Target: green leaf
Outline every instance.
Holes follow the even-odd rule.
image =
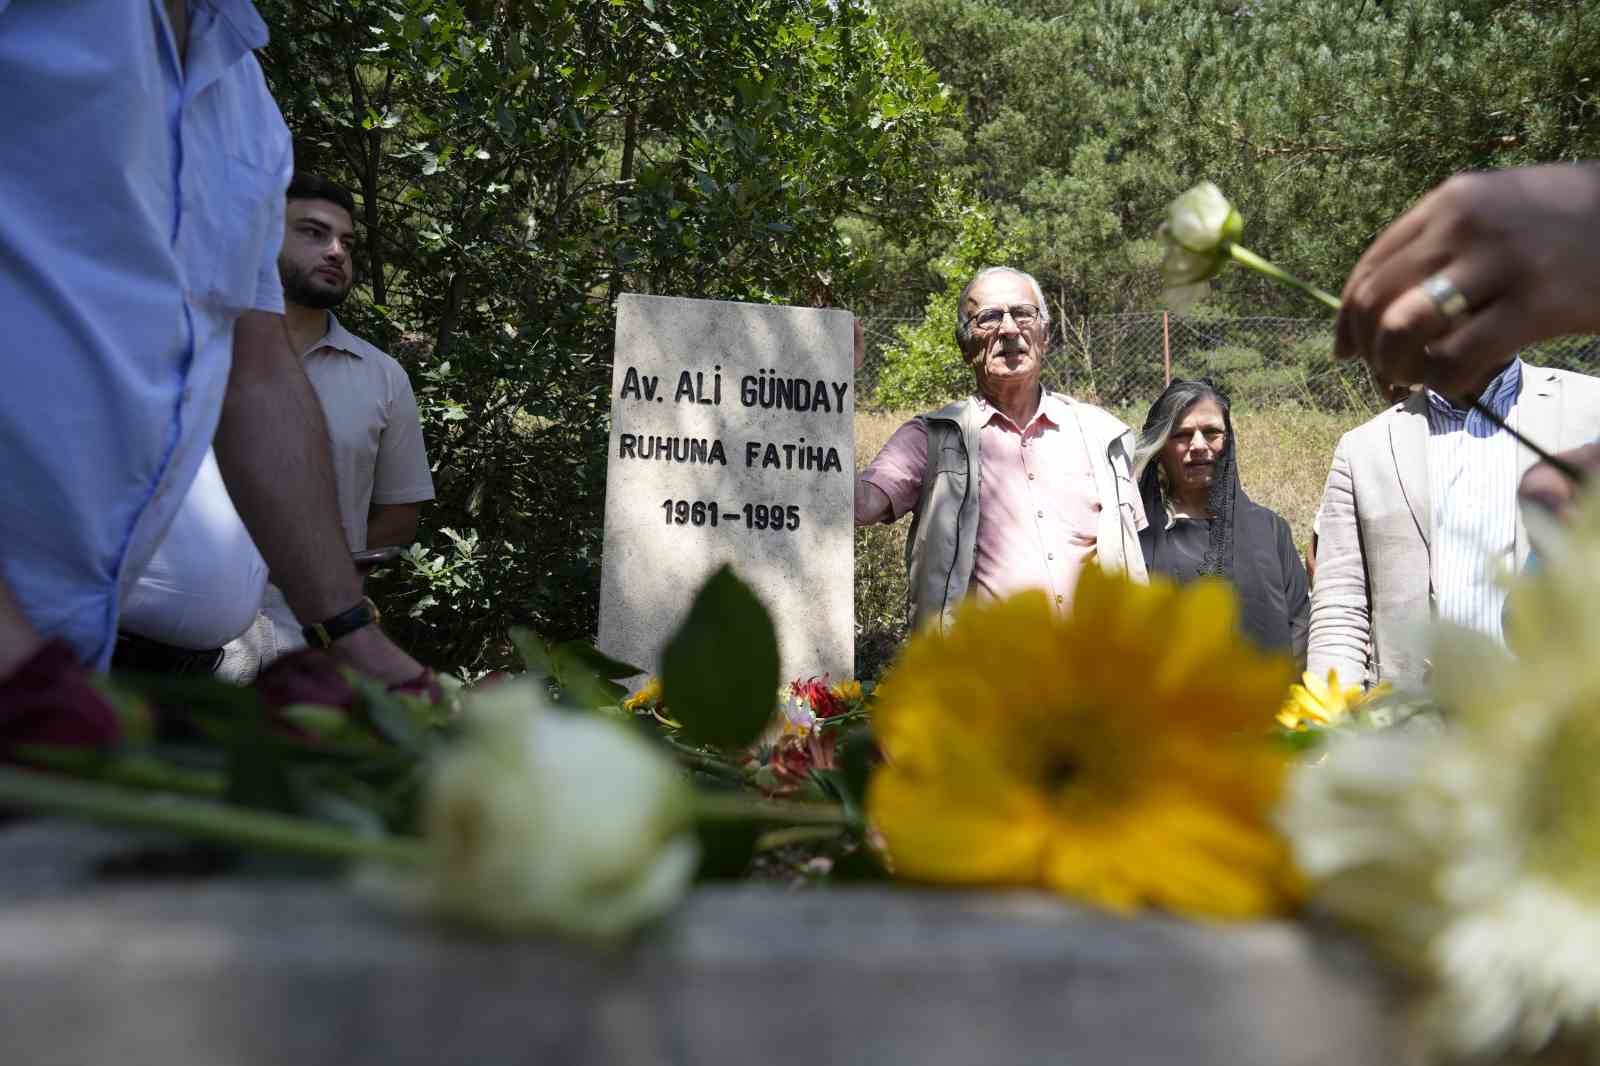
[[[317,741],[336,739],[350,741],[360,734],[354,727],[349,716],[342,710],[321,705],[295,704],[277,711],[278,716],[287,723],[309,734]]]
[[[643,672],[641,668],[609,657],[586,642],[574,640],[552,646],[532,631],[517,626],[507,633],[530,674],[553,681],[559,690],[557,705],[588,709],[620,703],[628,691],[612,679],[630,677]]]
[[[555,671],[549,648],[545,641],[535,633],[524,627],[513,627],[508,632],[508,637],[522,660],[524,667],[528,672],[540,677],[552,677]]]
[[[363,708],[368,719],[377,733],[386,740],[402,749],[417,750],[422,746],[423,738],[417,722],[413,720],[407,707],[401,699],[387,692],[382,685],[362,678],[352,680],[363,699]]]
[[[602,678],[613,680],[635,676],[644,672],[643,668],[612,658],[599,650],[591,644],[576,639],[562,643],[556,650],[557,655],[568,656],[587,667],[591,673]]]
[[[848,815],[857,820],[864,820],[865,814],[867,785],[872,767],[877,760],[877,746],[870,728],[860,726],[847,730],[838,742],[836,757],[837,769],[822,771],[812,769],[811,776],[828,796],[841,804]]]
[[[725,565],[713,574],[698,593],[685,620],[663,651],[661,669],[664,698],[689,741],[720,747],[745,747],[756,740],[773,714],[779,678],[779,651],[772,619],[752,590]]]
[[[856,812],[864,811],[867,785],[872,767],[877,758],[878,751],[875,737],[870,727],[862,726],[850,730],[838,740],[836,754],[836,763],[843,787],[847,794],[845,801],[847,809],[853,807]]]

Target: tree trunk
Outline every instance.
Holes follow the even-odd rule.
[[[387,304],[378,202],[379,188],[378,171],[382,158],[382,144],[383,130],[381,125],[375,125],[360,139],[362,165],[360,177],[363,201],[363,213],[366,230],[367,271],[374,305]],[[357,125],[365,118],[368,108],[366,97],[354,59],[347,61],[346,72],[351,91],[353,117]]]
[[[364,224],[367,232],[367,265],[370,281],[373,304],[387,305],[383,257],[379,238],[380,226],[378,202],[377,161],[381,156],[381,131],[375,128],[369,134],[371,150],[362,179]]]
[[[619,181],[624,182],[631,180],[638,135],[638,120],[636,108],[630,108],[625,119],[624,140],[619,171]],[[614,305],[620,292],[623,280],[620,262],[614,258],[608,288],[608,305]],[[617,209],[615,223],[621,229],[620,209]],[[626,189],[619,189],[618,196],[626,195]]]
[[[441,360],[446,357],[459,323],[461,309],[465,300],[467,284],[467,277],[464,270],[458,270],[452,275],[446,298],[446,303],[441,315],[435,343],[434,357]]]

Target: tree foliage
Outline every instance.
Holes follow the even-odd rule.
[[[1240,0],[1185,4],[1106,0],[1064,5],[1043,0],[881,0],[884,14],[912,34],[963,107],[941,146],[941,173],[970,191],[1017,247],[1018,263],[1039,277],[1059,313],[1070,316],[1155,309],[1160,299],[1150,237],[1169,198],[1204,177],[1215,181],[1244,212],[1248,245],[1334,290],[1374,235],[1431,186],[1458,170],[1600,156],[1600,11],[1583,0]],[[1294,296],[1235,270],[1218,283],[1214,304],[1256,314],[1308,314]]]
[[[515,621],[558,635],[587,636],[595,626],[614,299],[622,291],[819,305],[845,303],[859,286],[863,257],[838,231],[847,213],[901,233],[918,228],[929,192],[928,148],[944,102],[936,79],[915,51],[856,0],[549,0],[540,4],[503,0],[261,0],[273,36],[262,63],[295,137],[298,165],[350,183],[359,201],[361,295],[339,313],[405,362],[416,384],[440,499],[425,510],[422,546],[382,583],[403,640],[436,664],[474,670],[505,660],[504,629]]]
[[[942,226],[954,229],[954,236],[929,264],[942,286],[928,297],[920,323],[895,327],[896,341],[884,349],[883,366],[874,383],[871,399],[876,406],[892,410],[926,406],[964,393],[972,388],[972,372],[965,364],[953,336],[961,290],[975,273],[984,266],[1009,262],[1017,250],[1003,239],[992,217],[958,190],[946,188],[940,197],[936,217]]]
[[[422,545],[381,583],[402,639],[438,665],[476,669],[508,659],[504,628],[522,623],[558,637],[587,637],[595,628],[614,298],[624,290],[926,314],[925,326],[904,333],[876,391],[896,404],[967,379],[948,335],[963,273],[1004,257],[1039,277],[1056,320],[1159,307],[1154,228],[1169,198],[1203,177],[1216,181],[1244,212],[1248,245],[1332,289],[1376,233],[1426,190],[1459,169],[1600,156],[1600,16],[1586,0],[1218,0],[1194,5],[1118,0],[722,0],[259,0],[274,36],[262,62],[295,135],[299,164],[353,185],[359,202],[361,294],[340,315],[402,359],[418,386],[440,499],[425,512]],[[1217,283],[1208,313],[1307,314],[1295,296],[1233,270]]]

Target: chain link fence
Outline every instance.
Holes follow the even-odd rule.
[[[1046,386],[1111,409],[1147,407],[1171,378],[1207,376],[1220,385],[1238,406],[1261,407],[1290,403],[1322,410],[1364,410],[1385,402],[1360,364],[1333,360],[1332,320],[1269,317],[1221,318],[1154,312],[1063,319],[1053,324],[1051,348],[1045,371]],[[864,407],[880,407],[878,384],[904,331],[919,326],[921,318],[863,315],[867,354],[858,375],[858,394]],[[1532,363],[1600,375],[1600,337],[1567,337],[1548,342],[1522,354]],[[953,340],[949,343],[952,363],[958,358]],[[928,397],[930,402],[957,397]]]

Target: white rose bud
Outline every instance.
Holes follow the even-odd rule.
[[[1198,285],[1215,276],[1227,261],[1224,255],[1216,251],[1205,253],[1192,251],[1168,239],[1161,269],[1164,282],[1168,287]],[[1159,231],[1161,237],[1166,238],[1166,226]]]
[[[438,909],[458,918],[502,931],[546,930],[592,941],[614,941],[642,923],[668,912],[684,894],[697,867],[699,848],[694,834],[692,789],[672,762],[621,723],[593,715],[554,710],[541,683],[518,679],[467,696],[465,736],[434,767],[425,800],[424,831],[434,855],[430,900]]]
[[[1242,218],[1216,185],[1208,181],[1203,181],[1176,198],[1169,206],[1163,232],[1168,240],[1191,252],[1210,253],[1218,251],[1224,242],[1236,241],[1242,233]]]
[[[1165,248],[1162,276],[1168,306],[1179,310],[1207,292],[1207,284],[1230,260],[1302,292],[1336,312],[1339,308],[1338,298],[1306,282],[1238,244],[1243,228],[1243,218],[1213,182],[1203,181],[1173,200],[1157,233]]]
[[[1159,228],[1158,235],[1166,247],[1161,269],[1169,304],[1182,307],[1204,293],[1203,284],[1219,273],[1229,260],[1228,245],[1242,234],[1242,217],[1213,183],[1206,181],[1195,186],[1169,204],[1167,216]]]

